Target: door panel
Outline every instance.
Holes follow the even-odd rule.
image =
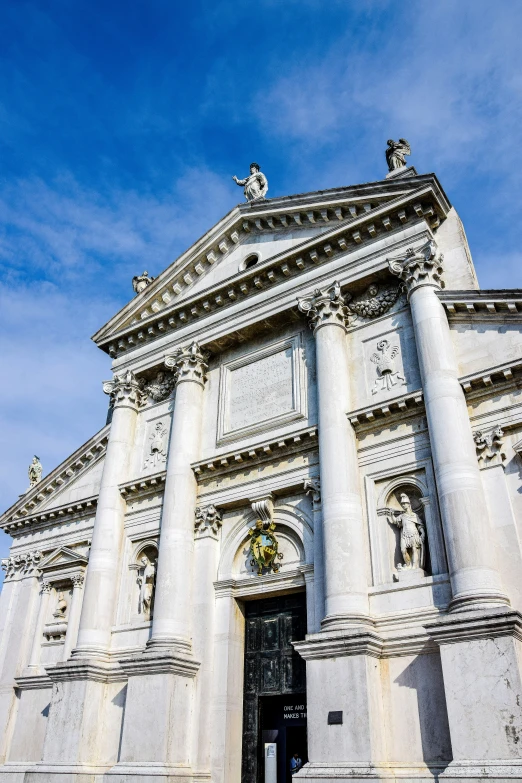
[[[305,662],[294,650],[291,643],[304,639],[306,631],[306,598],[304,593],[245,603],[245,635],[243,746],[242,767],[242,783],[262,783],[262,747],[259,724],[259,699],[263,696],[297,693],[304,693],[306,689],[306,677]]]

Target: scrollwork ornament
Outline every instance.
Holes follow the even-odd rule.
[[[309,297],[298,298],[298,307],[301,312],[308,316],[311,328],[315,331],[321,327],[328,324],[332,324],[340,326],[346,330],[348,323],[349,312],[342,294],[339,282],[335,281],[331,286],[321,289],[315,289]]]
[[[194,341],[188,346],[178,349],[172,355],[165,357],[165,365],[167,369],[177,371],[176,384],[186,381],[190,381],[198,383],[203,386],[206,380],[206,371],[208,367],[209,353],[201,348],[198,343]]]
[[[408,248],[403,255],[392,259],[387,259],[391,273],[399,277],[406,285],[409,294],[418,287],[424,285],[430,285],[442,289],[445,285],[442,279],[443,269],[443,255],[439,250],[435,241],[431,240],[418,249]]]
[[[143,383],[139,381],[131,370],[128,370],[120,375],[115,375],[113,379],[103,383],[103,392],[110,395],[111,403],[114,407],[132,407],[136,409],[143,406],[146,402],[146,394],[143,389]]]

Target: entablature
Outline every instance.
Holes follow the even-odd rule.
[[[133,324],[100,330],[93,338],[100,347],[114,357],[118,357],[146,343],[181,330],[187,325],[196,323],[214,313],[237,305],[289,280],[303,275],[312,268],[326,265],[390,234],[421,221],[434,230],[446,216],[450,206],[445,197],[433,180],[424,180],[422,186],[400,195],[361,214],[341,220],[325,231],[221,282],[210,288],[176,302],[163,301],[151,312],[144,313]],[[258,231],[263,231],[263,218],[259,217]],[[265,210],[272,209],[272,203]]]
[[[522,289],[501,290],[466,290],[462,291],[440,290],[437,294],[451,322],[456,321],[468,321],[472,318],[480,320],[488,319],[499,320],[522,320]]]

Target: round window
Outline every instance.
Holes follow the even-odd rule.
[[[242,266],[242,270],[245,270],[250,268],[254,266],[258,263],[259,259],[259,255],[257,254],[251,254],[243,261]]]

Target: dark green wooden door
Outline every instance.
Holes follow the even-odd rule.
[[[259,699],[263,696],[302,693],[306,692],[305,662],[295,651],[291,643],[304,639],[306,632],[306,598],[304,593],[249,602],[245,603],[245,649],[242,772],[242,783],[260,783],[262,752],[259,719]]]

